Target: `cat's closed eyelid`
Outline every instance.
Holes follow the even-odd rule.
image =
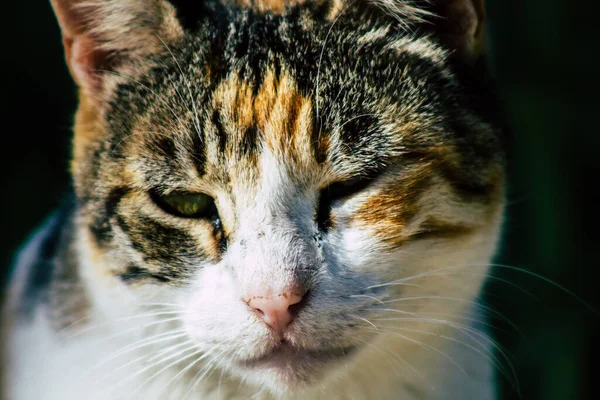
[[[366,170],[357,175],[334,181],[321,189],[320,192],[325,193],[333,200],[342,199],[361,192],[366,189],[380,179],[384,172],[383,168]]]
[[[416,231],[408,236],[407,240],[412,241],[428,239],[450,239],[462,237],[466,235],[471,234],[475,231],[475,228],[466,224],[450,223],[432,218],[427,219],[420,225]]]
[[[367,175],[360,175],[350,179],[335,182],[320,190],[319,192],[315,214],[315,219],[320,231],[327,232],[334,226],[334,221],[331,214],[334,203],[346,199],[363,191],[375,182],[379,176],[380,172]]]

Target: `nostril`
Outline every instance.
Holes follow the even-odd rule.
[[[244,301],[255,315],[266,324],[279,334],[283,335],[284,330],[288,327],[306,303],[305,299],[306,297],[304,291],[298,290],[287,290],[274,295],[270,295],[266,296],[262,295],[254,296],[244,299]]]
[[[299,297],[296,302],[291,302],[289,306],[288,305],[288,310],[291,314],[295,318],[303,307],[304,308],[307,302],[307,300],[309,296],[309,292],[305,292],[303,296],[299,296]]]
[[[263,317],[261,316],[264,316],[264,311],[259,308],[252,308],[254,309],[254,313],[255,311],[259,316]]]

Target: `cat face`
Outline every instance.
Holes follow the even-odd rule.
[[[377,353],[379,347],[410,354],[415,343],[389,330],[399,327],[435,334],[441,327],[424,320],[434,314],[461,315],[478,292],[485,273],[482,269],[452,276],[456,268],[487,264],[495,248],[502,208],[503,167],[498,135],[474,90],[461,82],[457,57],[465,49],[443,47],[441,38],[419,30],[419,12],[399,2],[395,13],[410,29],[371,4],[308,2],[279,9],[244,8],[209,3],[190,25],[170,3],[151,2],[156,9],[131,0],[122,6],[97,10],[99,21],[88,34],[75,32],[65,41],[72,71],[83,91],[77,119],[73,168],[79,206],[81,245],[100,285],[108,284],[128,299],[175,304],[183,310],[180,323],[207,361],[228,373],[275,392],[310,386],[336,374],[342,366]],[[142,7],[143,22],[129,23],[127,41],[113,23],[126,17],[127,7]],[[63,1],[54,2],[65,33],[70,17]]]

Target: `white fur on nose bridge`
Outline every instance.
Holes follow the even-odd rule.
[[[275,154],[271,151],[266,149],[262,153],[260,159],[260,166],[261,174],[259,182],[259,200],[265,200],[256,203],[260,204],[276,204],[281,201],[286,197],[290,196],[295,189],[292,183],[285,162],[281,160],[284,156],[281,154]]]
[[[246,297],[256,293],[272,294],[284,291],[286,287],[293,285],[295,280],[295,269],[288,256],[290,251],[294,251],[289,241],[281,234],[270,232],[261,237],[254,233],[254,238],[240,239],[230,247],[230,254],[224,259],[234,273],[241,297]],[[264,231],[270,231],[267,227]]]
[[[309,245],[305,241],[306,237],[303,233],[311,222],[312,215],[310,202],[301,198],[298,193],[298,189],[289,175],[284,164],[271,152],[266,150],[261,154],[260,165],[261,176],[253,191],[257,195],[251,199],[246,197],[244,202],[238,202],[236,213],[238,221],[235,242],[230,244],[225,261],[234,272],[242,296],[254,293],[278,293],[297,283],[297,271],[311,262],[315,255],[310,253]]]

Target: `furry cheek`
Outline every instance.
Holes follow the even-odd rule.
[[[238,289],[232,276],[222,263],[214,265],[203,268],[189,284],[185,309],[184,325],[189,335],[201,349],[213,355],[235,355],[241,358],[249,358],[259,355],[263,350],[265,339],[270,335],[267,327],[260,324],[258,320],[248,311],[247,306],[241,299]]]

